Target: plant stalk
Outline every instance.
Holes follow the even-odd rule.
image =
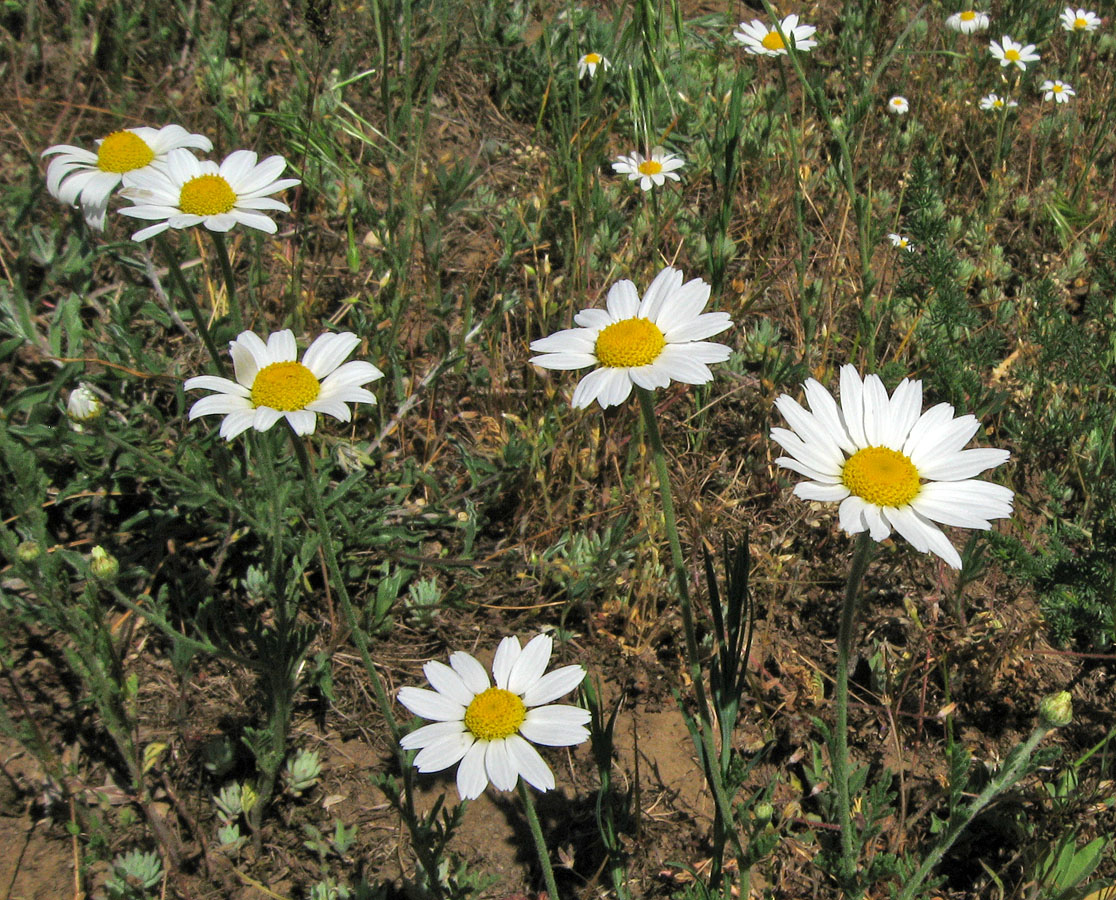
[[[550,900],[559,900],[559,895],[556,885],[553,870],[532,795],[524,780],[520,778],[517,785],[534,842]]]

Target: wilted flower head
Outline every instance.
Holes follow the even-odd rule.
[[[84,383],[80,383],[70,394],[67,403],[67,415],[73,422],[81,424],[93,421],[103,413],[103,404],[99,397]]]

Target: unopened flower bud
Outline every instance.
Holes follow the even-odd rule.
[[[754,809],[754,815],[757,821],[765,824],[773,818],[774,812],[773,804],[766,802],[761,802],[756,805]]]
[[[41,546],[35,541],[28,540],[20,543],[16,549],[16,555],[19,560],[24,563],[30,563],[35,561],[41,554]]]
[[[1072,700],[1070,692],[1063,691],[1045,696],[1040,703],[1038,716],[1041,724],[1049,728],[1055,728],[1064,726],[1070,723],[1072,719]]]
[[[86,384],[82,383],[70,393],[67,404],[67,415],[74,423],[88,423],[99,417],[103,411],[103,403]]]
[[[99,545],[92,549],[90,559],[90,568],[93,575],[98,579],[108,581],[114,580],[119,571],[119,563],[117,559],[108,553]]]

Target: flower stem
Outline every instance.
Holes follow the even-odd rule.
[[[170,276],[178,292],[186,303],[198,332],[220,375],[227,378],[226,366],[216,347],[206,321],[201,312],[193,293],[187,285],[176,256],[163,235],[156,236],[156,242],[161,254],[166,262]]]
[[[402,815],[412,837],[412,845],[431,885],[439,885],[438,862],[421,838],[422,832],[414,806],[413,771],[400,744],[401,732],[393,713],[386,689],[371,657],[367,639],[348,594],[319,485],[303,440],[292,431],[291,440],[302,471],[307,495],[310,500],[319,537],[333,584],[353,640],[357,647],[363,664],[371,682],[377,705],[391,736],[392,746],[404,785]]]
[[[713,739],[714,727],[710,713],[710,705],[705,691],[692,608],[688,588],[688,579],[678,533],[666,458],[656,417],[652,392],[637,386],[636,392],[639,399],[659,483],[663,507],[664,526],[670,545],[675,581],[678,590],[687,650],[687,661],[699,718],[701,724],[695,745],[701,756],[704,772],[713,794],[716,812],[714,823],[715,847],[711,883],[716,886],[720,877],[720,856],[726,836],[732,839],[739,858],[743,860],[743,852],[736,829],[732,827],[733,817]]]
[[[237,296],[231,264],[223,233],[210,231],[217,253],[226,287],[230,313],[234,327],[239,334],[244,328],[243,317]]]
[[[519,794],[523,803],[525,812],[536,847],[537,854],[543,874],[550,900],[560,900],[548,852],[531,793],[525,782],[520,778],[517,785]]]
[[[865,531],[858,535],[847,583],[839,624],[835,700],[836,720],[832,743],[831,763],[833,778],[837,793],[838,815],[841,832],[841,858],[840,873],[843,880],[850,881],[855,872],[857,852],[855,848],[849,791],[849,764],[847,734],[848,688],[849,659],[854,629],[856,605],[860,587],[873,551],[873,543],[869,532]]]

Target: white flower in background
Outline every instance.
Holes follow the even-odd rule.
[[[79,383],[78,387],[71,392],[68,398],[66,412],[69,419],[78,425],[93,421],[103,413],[103,404],[99,397],[84,383]]]
[[[840,372],[840,404],[813,378],[804,384],[809,411],[785,393],[775,402],[791,429],[773,428],[770,436],[790,455],[776,459],[777,464],[809,478],[795,485],[794,494],[805,500],[839,503],[839,525],[848,535],[868,530],[875,541],[883,541],[895,530],[921,552],[932,552],[954,568],[961,568],[961,556],[935,523],[965,528],[990,529],[990,519],[1010,517],[1014,493],[1006,487],[975,479],[976,475],[1007,462],[1009,451],[990,448],[962,449],[981,427],[972,414],[955,418],[953,407],[943,402],[921,413],[922,382],[904,379],[889,397],[881,379],[872,374],[862,379],[853,365],[845,365]]]
[[[121,214],[141,219],[159,221],[131,235],[133,240],[141,241],[161,233],[169,228],[182,229],[202,224],[211,231],[226,232],[239,224],[273,234],[278,230],[275,222],[259,210],[290,212],[287,204],[268,196],[299,184],[299,179],[278,179],[287,162],[277,154],[257,163],[257,153],[245,150],[234,151],[219,165],[211,161],[200,161],[187,150],[173,150],[167,157],[165,167],[127,174],[121,194],[137,205],[120,209]]]
[[[229,441],[251,427],[262,433],[284,417],[297,435],[308,435],[315,431],[317,413],[328,414],[342,421],[351,420],[350,402],[376,403],[375,396],[361,385],[382,377],[382,371],[366,361],[343,362],[362,341],[352,332],[321,334],[307,349],[301,362],[297,362],[297,345],[292,331],[284,330],[269,336],[267,343],[251,331],[242,332],[230,345],[236,380],[207,375],[190,378],[184,384],[185,390],[204,389],[218,392],[194,402],[189,414],[190,420],[207,415],[225,415],[220,430],[220,436]]]
[[[603,72],[612,67],[610,61],[602,55],[593,52],[589,52],[582,56],[578,61],[578,78],[583,79],[587,73],[590,78],[594,78],[598,66],[602,67]]]
[[[636,150],[629,156],[620,155],[612,165],[614,172],[628,175],[629,181],[639,180],[641,189],[645,191],[650,190],[652,186],[662,186],[667,178],[679,182],[681,177],[675,171],[683,167],[685,160],[661,147],[655,147],[651,152],[650,156],[646,158]]]
[[[1072,32],[1091,32],[1097,30],[1103,22],[1096,13],[1080,8],[1066,7],[1060,16],[1062,27],[1066,30]]]
[[[701,313],[710,295],[710,286],[699,278],[683,284],[683,273],[669,266],[659,273],[641,299],[633,282],[625,279],[611,286],[605,309],[584,309],[573,318],[577,326],[531,342],[531,350],[543,354],[529,360],[544,369],[569,370],[598,366],[578,383],[571,402],[575,408],[586,408],[596,399],[603,408],[620,403],[628,397],[634,385],[650,390],[668,386],[671,380],[691,384],[704,384],[713,378],[707,364],[727,361],[731,351],[728,346],[702,340],[728,329],[733,323],[726,312]]]
[[[1020,71],[1025,71],[1028,63],[1036,62],[1040,59],[1040,55],[1036,53],[1034,44],[1023,45],[1014,41],[1008,35],[1003,35],[1000,43],[994,40],[990,42],[989,50],[993,57],[999,60],[1001,67],[1015,65]]]
[[[449,655],[449,666],[430,660],[423,670],[433,690],[403,686],[398,693],[398,701],[411,712],[434,723],[419,728],[403,737],[399,745],[405,750],[420,750],[413,762],[420,773],[437,772],[458,764],[457,789],[462,800],[477,798],[491,782],[498,790],[511,791],[521,778],[542,792],[555,788],[553,772],[531,743],[547,746],[571,746],[587,741],[590,713],[581,707],[551,703],[576,688],[587,674],[581,665],[565,666],[545,674],[552,650],[552,638],[540,633],[522,649],[516,637],[505,637],[497,648],[492,668],[494,687],[482,665],[470,654],[459,651]]]
[[[775,56],[786,55],[788,51],[784,42],[784,36],[788,39],[796,51],[807,52],[817,46],[817,41],[812,38],[817,29],[811,25],[799,24],[799,16],[790,13],[781,21],[778,28],[768,25],[757,19],[747,22],[741,22],[733,34],[734,38],[742,44],[748,53],[756,55]]]
[[[171,124],[159,129],[140,127],[113,132],[97,142],[97,152],[70,145],[55,145],[43,151],[41,156],[55,155],[47,170],[47,187],[50,194],[62,202],[72,206],[80,203],[85,220],[92,228],[103,230],[110,196],[120,184],[125,174],[138,174],[163,164],[171,151],[180,148],[194,148],[207,152],[212,149],[211,141],[203,135],[189,133],[182,126]]]
[[[989,29],[990,18],[987,13],[970,9],[955,13],[947,17],[946,25],[953,30],[968,34]]]
[[[1075,92],[1070,85],[1060,80],[1048,80],[1042,82],[1039,89],[1043,94],[1044,101],[1049,101],[1053,100],[1057,103],[1066,103],[1071,97],[1075,96]]]
[[[1007,108],[1013,108],[1018,106],[1017,102],[1007,97],[1002,98],[995,93],[991,93],[980,100],[979,105],[982,110],[999,110]]]
[[[887,236],[892,245],[897,248],[912,252],[914,248],[908,237],[895,233],[889,233]]]
[[[909,112],[909,102],[905,97],[897,95],[890,98],[887,105],[888,111],[895,115],[902,115]]]

